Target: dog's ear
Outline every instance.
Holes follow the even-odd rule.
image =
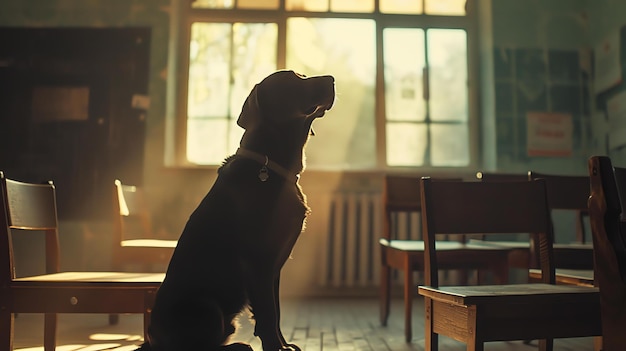
[[[258,98],[257,92],[258,88],[258,84],[254,86],[254,87],[245,101],[242,107],[242,109],[237,121],[237,124],[244,129],[249,129],[258,123],[261,117],[261,113]]]

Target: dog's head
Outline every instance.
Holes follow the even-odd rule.
[[[289,70],[282,70],[269,75],[254,87],[245,102],[237,123],[248,132],[261,128],[269,128],[284,133],[302,133],[305,141],[311,130],[311,125],[314,119],[321,117],[333,106],[335,96],[334,79],[331,75],[308,77]]]

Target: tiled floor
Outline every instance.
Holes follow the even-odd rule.
[[[335,298],[302,300],[289,299],[283,301],[282,320],[283,332],[288,340],[300,346],[303,351],[355,351],[359,350],[384,351],[398,351],[423,350],[423,306],[421,298],[417,298],[414,307],[413,330],[414,338],[411,343],[405,343],[403,333],[402,301],[398,299],[393,301],[388,327],[381,327],[378,320],[378,300],[371,298]],[[142,333],[142,319],[140,315],[120,315],[120,324],[113,326],[108,325],[108,315],[66,315],[59,315],[59,325],[57,346],[58,351],[133,350],[141,343]],[[16,320],[14,350],[42,350],[43,319],[41,315],[20,314]],[[555,340],[555,351],[593,350],[593,338],[576,338]],[[260,341],[252,335],[252,325],[248,319],[244,317],[240,319],[241,327],[232,340],[250,343],[256,351],[261,351]],[[489,351],[529,351],[536,350],[536,341],[529,346],[517,341],[487,343],[485,349]],[[465,346],[455,341],[441,337],[440,342],[440,351],[465,351]]]

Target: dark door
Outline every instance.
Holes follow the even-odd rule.
[[[53,180],[57,188],[59,215],[60,219],[107,219],[110,212],[113,178],[119,178],[126,182],[140,185],[142,181],[149,60],[150,29],[146,28],[0,28],[0,169],[10,178],[35,182]]]

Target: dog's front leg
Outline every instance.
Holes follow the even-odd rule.
[[[281,318],[281,311],[279,294],[280,290],[280,273],[276,274],[274,288],[274,304],[277,317],[277,321],[276,330],[279,337],[282,343],[289,348],[295,351],[300,351],[300,348],[296,345],[287,343],[282,333],[280,322]]]
[[[279,322],[279,316],[277,312],[277,300],[275,291],[277,283],[276,277],[273,271],[270,269],[262,273],[257,271],[256,277],[251,277],[248,295],[250,302],[250,306],[256,322],[255,329],[255,335],[261,339],[264,351],[294,350],[299,351],[300,349],[294,345],[286,345],[278,328]]]

